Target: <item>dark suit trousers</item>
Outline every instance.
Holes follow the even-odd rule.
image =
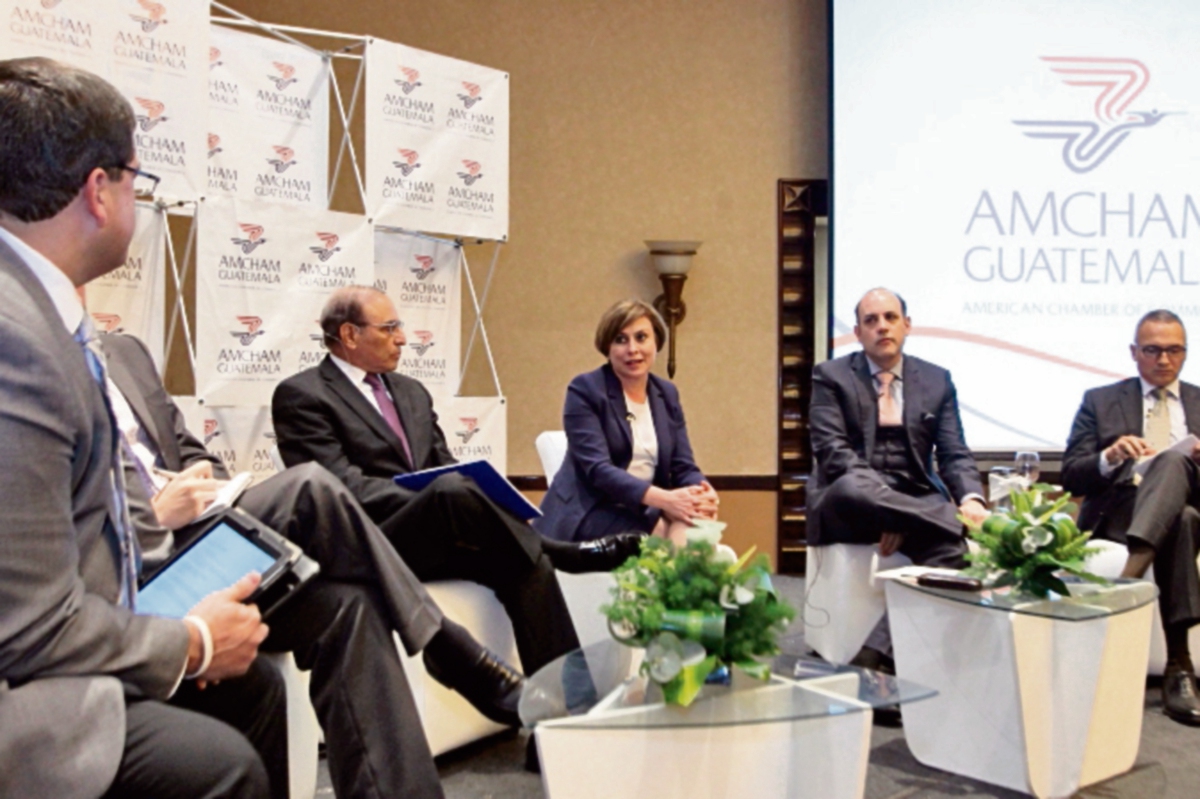
[[[1155,550],[1154,579],[1160,590],[1160,609],[1164,626],[1180,625],[1193,626],[1200,622],[1200,574],[1196,562],[1200,542],[1200,467],[1188,456],[1167,450],[1154,459],[1138,489],[1131,523],[1126,533],[1126,539],[1135,539],[1150,545]]]
[[[168,704],[150,700],[132,700],[126,706],[126,743],[118,773],[104,799],[284,799],[289,796],[285,699],[282,678],[271,664],[258,657],[246,675],[201,690],[187,680]]]
[[[541,547],[540,537],[533,529],[493,504],[474,482],[452,472],[436,479],[379,526],[421,580],[466,579],[492,588],[511,620],[523,670],[529,675],[559,656],[580,646],[551,562]]]
[[[420,651],[441,626],[442,614],[409,569],[345,487],[320,466],[311,463],[289,469],[245,493],[237,505],[302,547],[322,567],[322,573],[266,620],[272,631],[264,647],[269,651],[293,651],[299,667],[311,671],[310,694],[327,741],[332,782],[338,797],[442,797],[440,782],[391,632],[398,631],[409,653]]]
[[[840,543],[876,544],[884,532],[902,533],[904,537],[899,550],[916,564],[953,568],[965,566],[966,543],[962,534],[963,525],[957,518],[957,508],[940,493],[932,490],[924,491],[910,482],[872,470],[853,470],[838,478],[826,490],[818,509],[823,538]]]

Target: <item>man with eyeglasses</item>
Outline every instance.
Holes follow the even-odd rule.
[[[1167,310],[1154,310],[1143,316],[1136,327],[1135,342],[1130,348],[1140,376],[1088,391],[1074,421],[1063,462],[1063,485],[1068,491],[1085,497],[1079,517],[1080,528],[1093,531],[1095,537],[1125,543],[1130,553],[1122,577],[1142,577],[1151,566],[1160,592],[1160,609],[1166,637],[1168,661],[1162,683],[1164,712],[1176,722],[1200,726],[1200,706],[1188,644],[1189,629],[1200,622],[1200,572],[1197,568],[1200,534],[1200,445],[1185,453],[1169,448],[1193,434],[1200,435],[1200,388],[1178,380],[1186,358],[1186,333],[1180,317]],[[1133,466],[1149,456],[1154,458],[1140,481]]]

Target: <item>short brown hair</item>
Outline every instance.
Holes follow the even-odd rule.
[[[660,352],[666,340],[667,332],[665,323],[653,306],[639,299],[628,299],[616,303],[604,312],[600,320],[595,335],[595,346],[602,355],[607,358],[613,342],[622,330],[639,319],[645,317],[649,319],[653,329],[657,348]]]

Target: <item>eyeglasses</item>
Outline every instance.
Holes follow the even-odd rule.
[[[1177,359],[1183,357],[1187,351],[1186,347],[1177,345],[1168,347],[1161,347],[1154,345],[1147,345],[1139,348],[1142,355],[1149,359],[1158,360],[1164,353],[1171,359]]]
[[[380,323],[371,323],[367,322],[361,323],[355,323],[355,327],[373,327],[381,330],[388,335],[395,335],[396,332],[403,329],[404,325],[402,321],[395,320],[390,322]]]
[[[115,168],[134,174],[133,185],[135,196],[144,197],[149,197],[153,196],[160,182],[160,178],[157,176],[137,168],[126,165],[116,165]]]

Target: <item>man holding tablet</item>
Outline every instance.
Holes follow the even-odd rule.
[[[94,75],[44,59],[0,61],[0,516],[0,751],[6,791],[29,796],[56,796],[267,797],[269,784],[261,761],[244,737],[225,723],[166,703],[197,686],[178,691],[185,676],[212,683],[247,672],[267,631],[256,608],[241,601],[256,588],[258,576],[249,576],[198,603],[184,621],[135,614],[138,554],[127,514],[102,358],[95,352],[92,331],[74,289],[124,263],[134,228],[135,183],[152,180],[140,168],[133,142],[134,114],[117,89]],[[279,719],[285,709],[277,704],[259,715]]]

